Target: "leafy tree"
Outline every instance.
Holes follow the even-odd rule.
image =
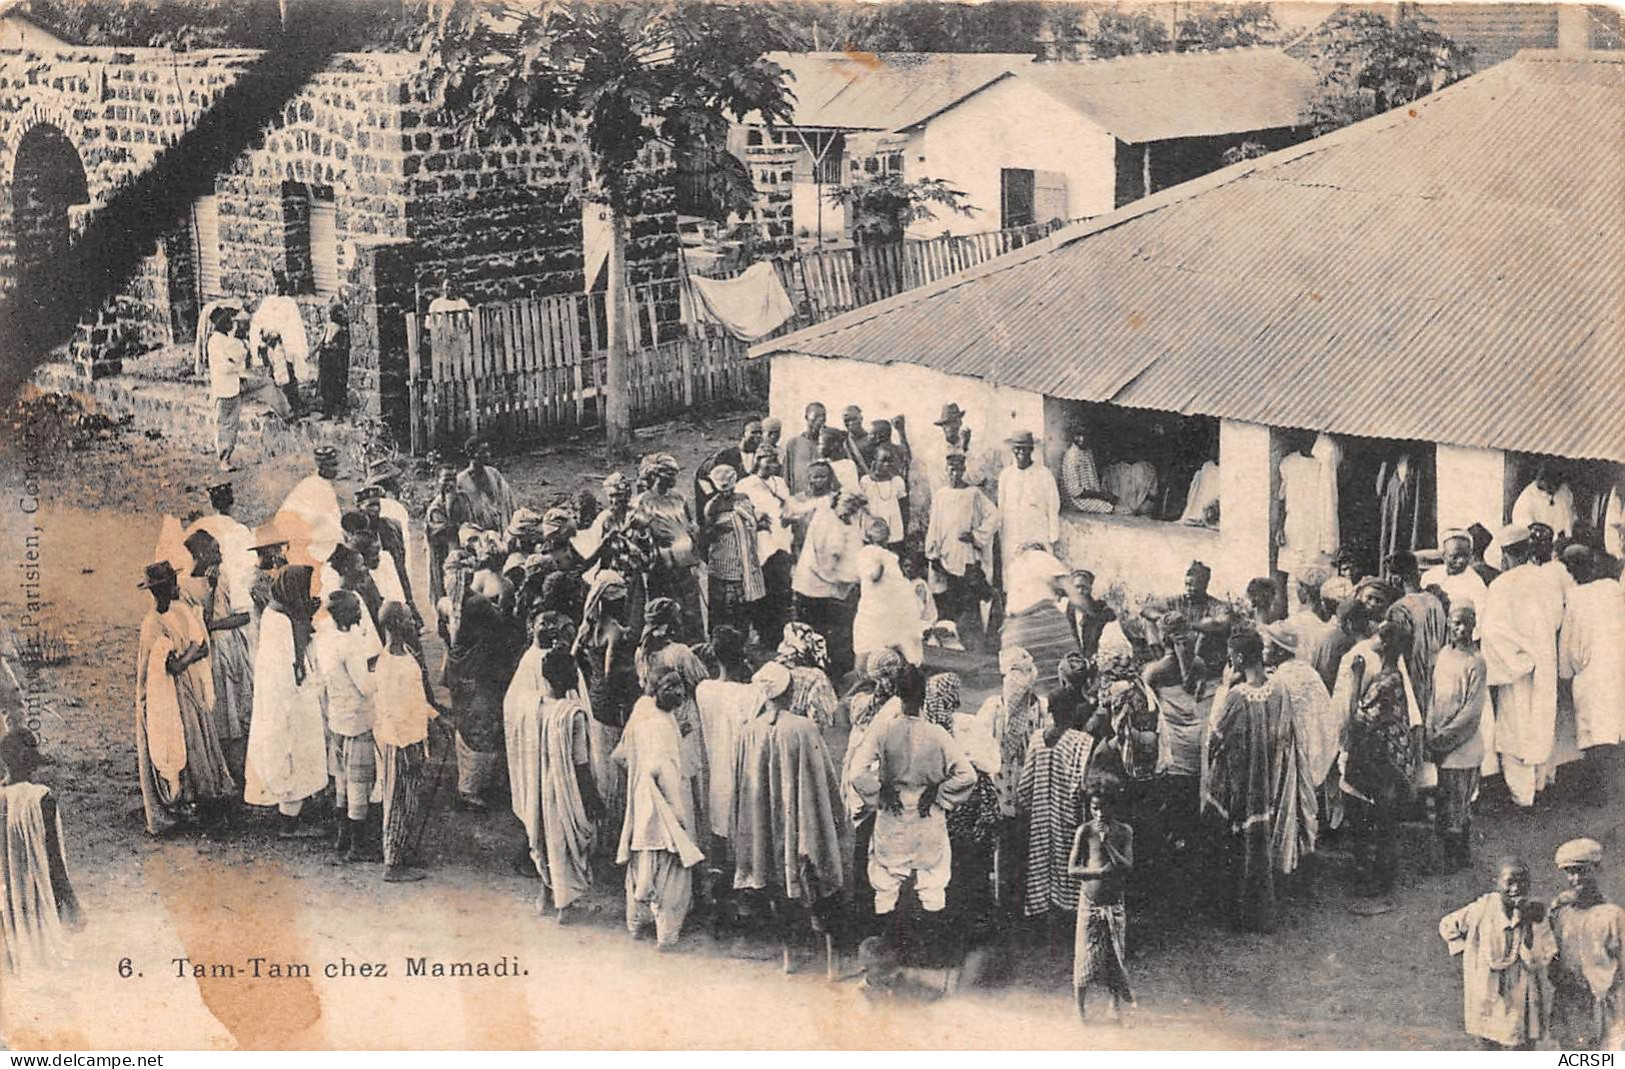
[[[1226,48],[1254,46],[1271,42],[1278,36],[1278,28],[1266,3],[1241,3],[1211,6],[1178,20],[1172,32],[1163,18],[1147,10],[1098,6],[1058,11],[1046,25],[1040,44],[1040,58],[1070,61],[1109,59],[1127,55],[1176,51],[1210,51]]]
[[[949,186],[945,180],[926,178],[907,182],[900,173],[892,172],[861,179],[827,190],[826,195],[830,200],[848,207],[852,215],[853,239],[862,245],[901,241],[910,224],[936,218],[937,207],[968,216],[977,210],[964,202],[966,194]]]
[[[1317,135],[1410,103],[1469,74],[1470,47],[1456,43],[1435,29],[1436,24],[1413,4],[1400,3],[1391,20],[1376,12],[1346,7],[1339,9],[1305,40],[1307,56],[1319,76],[1316,96],[1307,109],[1305,121]]]
[[[465,0],[441,2],[424,41],[424,85],[433,101],[458,123],[470,141],[497,140],[534,125],[577,129],[567,167],[583,198],[606,207],[612,236],[608,265],[608,336],[606,423],[610,447],[623,448],[630,440],[630,398],[627,377],[625,314],[627,219],[636,212],[634,175],[659,146],[678,151],[708,145],[716,155],[716,180],[730,186],[730,204],[748,209],[754,192],[744,165],[724,159],[728,123],[756,112],[771,125],[789,118],[792,103],[781,68],[764,57],[763,51],[782,46],[785,37],[772,13],[742,5],[681,0],[557,0],[543,4],[478,6]]]
[[[1177,49],[1207,51],[1238,47],[1253,47],[1272,43],[1279,38],[1279,28],[1267,3],[1241,3],[1203,9],[1180,20],[1175,31],[1175,45]]]
[[[31,0],[29,17],[68,40],[96,46],[171,47],[181,50],[209,48],[274,48],[280,43],[286,20],[318,18],[326,32],[338,32],[337,47],[346,51],[390,47],[408,38],[408,28],[420,24],[425,12],[425,0],[347,0],[341,5],[318,0]]]

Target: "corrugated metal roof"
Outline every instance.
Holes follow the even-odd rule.
[[[756,347],[756,355],[785,352],[885,363],[902,360],[1062,397],[1325,431],[1625,461],[1625,166],[1625,57],[1615,54],[1527,53],[1401,110],[1177,186],[974,270]]]
[[[895,130],[942,109],[1016,69],[1031,64],[1032,56],[1026,54],[894,53],[871,54],[857,52],[773,53],[767,57],[794,75],[789,85],[796,99],[791,125],[812,128]]]
[[[1016,76],[1041,88],[1055,98],[1089,117],[1120,140],[1136,143],[1177,138],[1218,135],[1297,125],[1316,85],[1316,75],[1310,65],[1277,49],[1248,48],[1219,51],[1133,55],[1107,60],[1077,63],[1034,64],[1017,72]]]

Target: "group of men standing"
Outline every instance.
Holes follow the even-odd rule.
[[[336,418],[347,408],[350,350],[349,315],[341,293],[328,300],[314,347],[288,275],[275,272],[272,292],[263,297],[250,315],[246,304],[230,299],[207,302],[199,317],[194,371],[207,376],[216,422],[216,461],[221,474],[238,470],[233,463],[244,400],[263,401],[282,419],[291,423],[303,417],[315,399],[324,418]],[[270,378],[269,383],[252,384],[250,376],[256,360]],[[313,349],[317,360],[313,369],[311,358]]]

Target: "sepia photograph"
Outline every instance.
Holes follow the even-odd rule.
[[[1545,1051],[1550,1064],[1608,1065],[1625,1032],[1625,4],[1097,0],[0,0],[0,565],[0,1049],[7,1052],[804,1051]]]

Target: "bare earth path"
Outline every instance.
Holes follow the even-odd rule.
[[[1195,872],[1145,891],[1131,935],[1131,967],[1142,1008],[1132,1031],[1077,1024],[1069,1003],[1070,932],[1053,955],[1012,943],[1014,980],[931,1004],[870,1004],[854,982],[829,983],[808,946],[796,975],[783,976],[773,945],[717,942],[698,929],[670,956],[628,939],[620,922],[619,886],[603,886],[590,917],[563,929],[535,912],[536,883],[513,876],[507,864],[520,832],[511,815],[451,812],[441,791],[426,839],[430,878],[418,884],[382,886],[377,865],[335,866],[319,842],[279,843],[252,817],[217,838],[148,839],[140,825],[131,722],[136,634],[146,605],[135,584],[151,554],[161,515],[197,509],[211,472],[202,450],[127,434],[121,444],[46,458],[39,513],[23,513],[25,466],[14,452],[4,463],[4,563],[12,574],[37,523],[48,619],[71,639],[72,657],[32,683],[50,704],[40,723],[50,778],[61,795],[72,866],[91,923],[73,942],[75,962],[61,973],[7,982],[0,994],[0,1028],[9,1047],[499,1047],[562,1046],[1018,1048],[1463,1047],[1459,978],[1436,933],[1439,916],[1487,889],[1495,855],[1513,849],[1530,858],[1542,894],[1559,889],[1550,858],[1558,842],[1587,833],[1610,847],[1609,891],[1620,895],[1619,797],[1561,787],[1532,816],[1489,812],[1480,818],[1475,872],[1449,876],[1422,872],[1426,830],[1408,826],[1405,869],[1395,911],[1367,918],[1348,912],[1342,867],[1335,858],[1305,875],[1286,902],[1281,930],[1269,936],[1235,934],[1204,912],[1157,906],[1212,895]],[[502,465],[532,502],[597,481],[606,469],[590,448],[515,459]],[[244,518],[258,521],[307,468],[303,456],[253,462],[237,481]],[[509,963],[509,977],[441,979],[406,977],[408,959]],[[729,436],[716,426],[663,428],[658,447],[679,453],[685,465]],[[15,627],[27,596],[20,579],[0,584],[0,613]],[[177,976],[176,960],[236,967],[236,978]],[[309,964],[310,978],[271,978],[272,965]],[[348,965],[383,963],[388,976],[335,975]]]

